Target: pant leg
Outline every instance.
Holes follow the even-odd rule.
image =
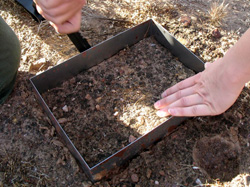
[[[14,86],[15,81],[17,72],[19,66],[21,53],[20,44],[18,39],[14,32],[0,16],[0,104],[1,104],[6,100],[8,96],[11,92]]]

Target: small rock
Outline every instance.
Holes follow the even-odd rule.
[[[90,100],[93,98],[89,95],[91,94],[87,94],[85,97],[85,99]]]
[[[146,177],[149,179],[150,179],[152,172],[150,169],[147,169]]]
[[[61,59],[57,61],[57,65],[62,63],[63,62],[65,61],[62,59]]]
[[[161,176],[165,176],[165,172],[162,170],[160,170],[159,173]]]
[[[143,116],[139,116],[137,119],[139,125],[142,126],[144,124],[145,120]]]
[[[189,16],[183,15],[182,17],[181,15],[181,20],[180,20],[182,24],[186,27],[190,26],[191,24],[191,17]]]
[[[184,45],[186,46],[188,43],[188,41],[187,40],[183,38],[179,38],[178,41]]]
[[[50,136],[53,136],[55,132],[55,128],[53,126],[50,131]]]
[[[52,140],[52,143],[57,146],[62,147],[64,147],[63,143],[57,140]]]
[[[212,33],[213,37],[218,38],[220,38],[222,36],[218,28],[217,28],[213,30]]]
[[[155,181],[155,185],[159,185],[159,181]]]
[[[239,119],[242,119],[243,118],[242,114],[238,112],[237,117],[238,115]]]
[[[132,174],[131,177],[132,182],[137,183],[139,180],[139,178],[137,174]]]
[[[100,103],[100,102],[102,98],[103,97],[98,97],[97,99],[96,97],[96,102],[99,103]]]
[[[57,120],[59,121],[58,122],[62,124],[67,122],[68,120],[65,118],[61,118]]]
[[[72,78],[71,78],[69,82],[71,83],[69,84],[75,84],[76,82],[76,78],[74,77]]]
[[[197,182],[195,183],[201,186],[203,185],[199,178],[197,178],[195,182]]]
[[[250,176],[249,175],[245,177],[246,185],[248,185],[249,187],[250,183]]]
[[[61,109],[65,112],[68,112],[69,110],[67,105],[66,105]]]
[[[137,138],[132,135],[130,135],[129,138],[129,143],[130,143],[136,140]]]
[[[116,116],[120,113],[117,111],[112,115]]]
[[[96,105],[96,110],[101,110],[101,109],[100,105]]]
[[[82,183],[83,187],[91,187],[91,183],[86,181]]]
[[[45,58],[42,58],[38,60],[30,65],[29,70],[30,71],[35,70],[39,70],[45,65],[46,65],[47,62]]]

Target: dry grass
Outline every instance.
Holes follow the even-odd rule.
[[[6,184],[11,184],[14,186],[27,186],[31,184],[35,186],[39,186],[45,184],[48,179],[49,181],[49,176],[37,170],[36,166],[33,162],[29,160],[30,161],[23,160],[19,151],[18,150],[12,151],[4,149],[1,150],[0,159],[0,173],[2,173],[2,177],[0,174],[0,185],[1,187],[1,182],[4,182]]]
[[[105,0],[103,1],[93,0],[88,3],[88,7],[93,10],[99,7],[100,11],[99,14],[101,14],[103,18],[121,20],[129,22],[133,24],[138,24],[150,18],[154,18],[155,19],[159,22],[164,20],[164,17],[168,17],[170,12],[174,10],[174,9],[173,5],[168,2],[164,0],[149,1],[145,0],[125,0],[121,1],[117,0],[111,1]],[[92,11],[92,13],[88,15],[95,15],[95,11],[94,14]]]
[[[29,72],[29,65],[42,58],[46,58],[51,66],[55,65],[60,59],[65,60],[77,53],[76,49],[67,37],[59,34],[55,33],[53,29],[45,22],[40,25],[31,19],[29,15],[12,0],[1,0],[0,5],[1,9],[0,14],[13,29],[19,38],[22,48],[22,54],[21,65],[19,71],[25,72]],[[95,0],[89,0],[88,11],[85,16],[89,17],[97,16],[102,18],[100,19],[113,19],[120,24],[123,23],[127,27],[143,22],[149,18],[153,18],[162,25],[166,25],[168,21],[170,26],[178,23],[175,18],[170,21],[167,19],[173,17],[177,14],[178,16],[178,9],[164,0],[147,1],[145,0],[117,0],[111,1],[105,0],[101,1]],[[4,150],[0,150],[0,173],[6,173],[5,178],[8,182],[0,180],[0,186],[3,181],[5,185],[12,181],[12,185],[23,186],[29,182],[25,180],[34,180],[29,183],[36,185],[43,184],[44,181],[49,179],[41,170],[36,170],[36,167],[32,161],[24,159],[18,150],[14,152],[7,152]],[[227,16],[227,9],[228,5],[224,3],[213,3],[209,12],[210,20],[212,24],[222,24],[223,19]],[[223,187],[236,186],[240,186],[242,180],[244,185],[246,182],[246,178],[250,176],[246,174],[241,174],[230,182],[224,184],[217,182],[209,185],[214,187],[225,186]],[[228,40],[229,36],[225,36],[220,42],[224,43],[224,46],[231,45],[235,42],[235,39]],[[208,46],[204,50],[204,56],[208,54],[210,55]],[[213,54],[217,54],[223,47],[218,47],[218,51],[213,52]],[[98,9],[99,10],[98,14],[94,11]],[[210,46],[210,42],[206,45]]]
[[[247,173],[243,174],[240,174],[236,176],[236,177],[231,180],[232,181],[222,183],[217,180],[215,180],[213,184],[205,184],[205,186],[214,187],[247,187],[249,186],[249,182],[250,174],[246,174]]]
[[[213,2],[211,5],[211,7],[209,11],[209,18],[212,24],[217,26],[222,24],[223,19],[226,18],[227,14],[227,10],[228,4],[225,4],[224,0],[220,5],[219,2]]]
[[[40,24],[33,20],[29,14],[19,5],[13,0],[1,0],[0,3],[1,10],[0,11],[0,15],[6,22],[14,31],[19,39],[21,46],[22,52],[21,61],[21,65],[19,71],[29,72],[30,66],[41,58],[45,58],[49,65],[49,66],[53,66],[60,60],[65,60],[78,53],[75,47],[66,35],[57,34],[47,21],[40,22]],[[44,72],[45,68],[39,70]],[[31,73],[38,73],[36,71]]]

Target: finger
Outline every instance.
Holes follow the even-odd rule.
[[[58,0],[52,0],[54,1],[48,0],[33,0],[35,4],[48,9],[49,8],[53,8],[61,4],[62,3]]]
[[[192,95],[191,95],[184,97],[181,98],[168,106],[168,108],[186,107],[192,106],[195,105],[203,104],[204,102],[203,98],[198,94],[194,94]]]
[[[50,21],[54,23],[55,24],[62,24],[71,18],[77,13],[75,12],[79,12],[81,9],[79,11],[79,8],[75,9],[72,8],[71,11],[66,11],[70,8],[65,5],[63,5],[63,8],[58,8],[51,10],[47,11],[43,9],[43,11],[38,5],[37,10],[45,19]]]
[[[63,23],[64,24],[57,24],[51,23],[51,24],[55,29],[58,33],[66,34],[73,33],[79,31],[81,24],[81,11],[78,13],[72,18],[68,21]]]
[[[160,110],[156,112],[157,116],[162,117],[166,117],[172,115],[167,111],[169,110]]]
[[[76,12],[80,11],[85,4],[86,4],[86,0],[77,0],[80,2],[78,3],[76,2],[72,3],[72,1],[64,2],[63,3],[60,1],[61,3],[54,7],[48,7],[50,6],[44,7],[43,5],[39,4],[38,3],[36,7],[38,12],[46,19],[56,24],[61,24],[68,20],[75,15]]]
[[[205,65],[205,69],[209,67],[212,63],[208,62],[206,62]]]
[[[165,107],[178,100],[181,98],[194,94],[195,92],[194,86],[190,87],[182,90],[180,90],[175,93],[165,97],[155,103],[154,106],[156,109],[160,109]]]
[[[76,2],[75,3],[69,2],[71,1],[54,0],[32,0],[34,1],[36,5],[38,5],[44,9],[48,10],[51,9],[61,6],[63,4],[74,4],[74,6],[77,5],[81,6],[79,5],[83,3],[85,4],[86,2],[86,0],[72,0]]]
[[[213,114],[209,107],[208,106],[204,104],[199,104],[201,105],[195,105],[187,107],[183,107],[169,108],[167,112],[168,115],[177,116],[185,116],[189,117],[194,116],[206,116],[211,115]]]
[[[162,93],[161,97],[162,95],[162,99],[163,98],[174,93],[178,91],[186,88],[191,87],[197,82],[197,78],[198,80],[200,76],[200,72],[199,74],[197,74],[180,82],[173,86],[168,89]]]
[[[157,111],[157,115],[160,117],[162,117],[172,115],[169,110],[173,108],[182,108],[189,107],[197,105],[199,105],[203,104],[203,98],[198,94],[194,94],[192,95],[188,95],[190,96],[183,97],[175,102],[166,107],[161,109],[162,110]]]

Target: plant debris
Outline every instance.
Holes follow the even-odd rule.
[[[147,133],[157,126],[164,122],[168,118],[161,118],[157,116],[153,105],[155,101],[159,99],[160,94],[167,88],[176,83],[195,74],[193,71],[187,68],[165,48],[158,43],[153,37],[144,39],[130,48],[125,48],[116,55],[85,72],[85,71],[68,81],[65,81],[59,88],[54,88],[43,94],[44,99],[51,108],[55,107],[58,109],[53,111],[54,115],[63,123],[63,128],[72,140],[74,144],[90,164],[91,166],[101,159],[106,158],[128,144],[132,136],[136,138]],[[66,112],[62,110],[63,106],[68,106],[72,108],[71,112]]]

